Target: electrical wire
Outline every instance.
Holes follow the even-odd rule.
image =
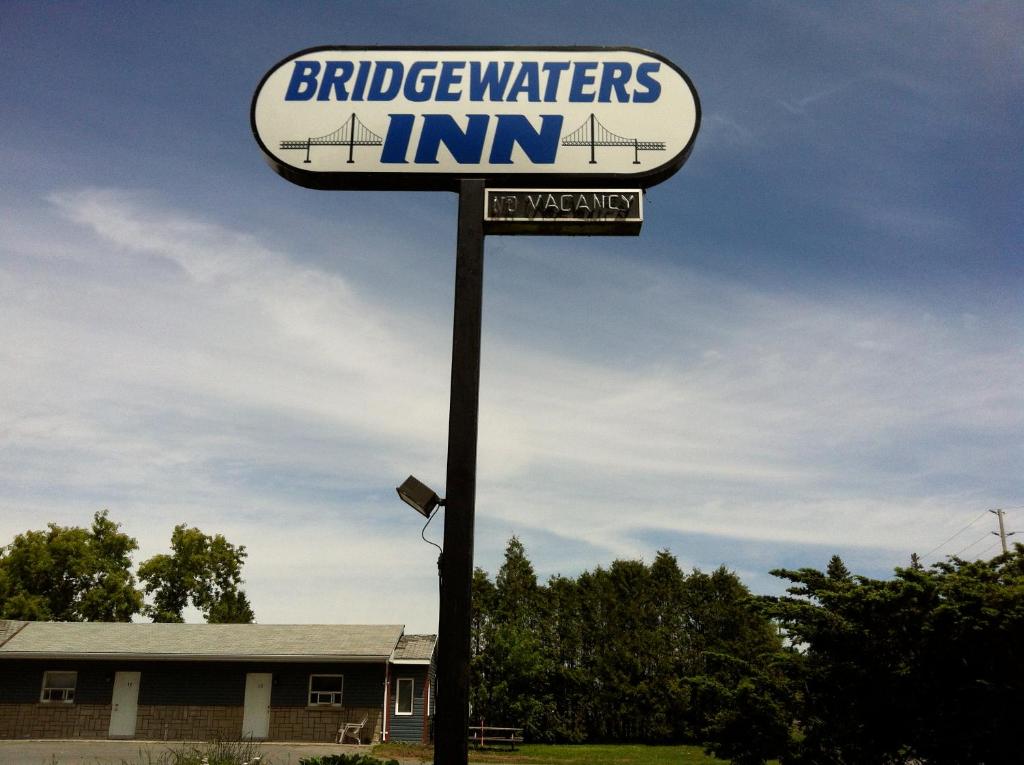
[[[921,556],[922,560],[927,558],[950,542],[984,517],[987,510],[985,510],[969,523],[943,542]]]
[[[443,505],[438,505],[428,518],[421,532],[421,538],[426,542],[436,547],[443,556],[443,548],[439,545],[425,537],[425,531],[427,527]]]
[[[999,546],[1002,544],[998,540],[992,544],[980,553],[978,555],[979,559],[985,556],[992,550]]]
[[[989,534],[994,532],[987,532],[965,547],[955,553],[954,553],[952,557],[956,557],[967,550],[974,546],[989,536]]]

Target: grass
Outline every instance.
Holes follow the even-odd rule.
[[[515,751],[492,749],[478,751],[470,749],[469,757],[470,763],[504,763],[508,765],[711,765],[728,763],[705,754],[700,746],[674,745],[657,746],[616,744],[604,745],[564,745],[524,744]],[[416,760],[429,763],[433,758],[432,748],[423,745],[395,744],[388,743],[373,748],[373,756],[385,759]]]
[[[706,755],[700,746],[674,745],[582,744],[577,745],[524,744],[514,751],[495,749],[469,750],[470,765],[491,763],[497,765],[728,765],[728,761]],[[258,753],[258,745],[248,742],[214,742],[209,744],[187,745],[158,752],[140,750],[138,759],[121,759],[121,765],[201,765],[204,756],[210,765],[241,765]],[[433,762],[433,747],[420,744],[389,743],[375,746],[369,752],[370,756],[386,761],[392,759],[408,762]],[[279,765],[294,764],[311,754],[287,754],[283,762],[280,753],[271,757],[264,756],[260,765]],[[54,756],[47,765],[61,765]]]
[[[255,758],[261,755],[259,742],[245,741],[215,741],[201,744],[184,745],[177,748],[169,747],[161,752],[157,752],[140,750],[138,760],[122,760],[122,765],[247,765]],[[262,758],[261,765],[269,765],[269,760]]]

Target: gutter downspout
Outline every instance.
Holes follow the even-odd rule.
[[[390,686],[390,661],[385,661],[385,681],[382,724],[382,742],[387,743],[389,734],[388,725],[389,694]]]

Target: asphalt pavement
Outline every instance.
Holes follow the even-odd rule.
[[[160,758],[171,750],[178,750],[202,745],[196,742],[84,740],[0,740],[0,765],[160,765]],[[369,753],[369,746],[309,743],[260,743],[259,749],[263,756],[260,765],[298,765],[301,758],[338,753]]]

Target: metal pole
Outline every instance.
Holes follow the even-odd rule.
[[[463,179],[460,183],[454,309],[452,359],[443,556],[440,562],[440,597],[437,670],[437,708],[435,722],[435,765],[466,765],[468,761],[468,722],[471,609],[478,420],[484,244],[483,223],[484,181]]]

